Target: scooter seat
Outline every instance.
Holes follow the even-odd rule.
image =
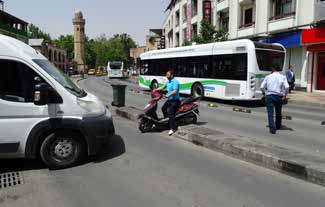
[[[185,104],[187,104],[195,101],[199,99],[197,98],[195,98],[191,96],[191,97],[186,98],[182,100],[181,101],[181,106]]]

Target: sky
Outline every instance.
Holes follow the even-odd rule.
[[[5,0],[5,11],[39,27],[45,32],[50,33],[51,37],[56,38],[60,35],[71,34],[73,33],[72,19],[76,10],[82,11],[86,20],[86,33],[90,38],[94,38],[105,33],[108,36],[112,36],[117,33],[129,33],[138,45],[143,45],[145,41],[145,36],[151,29],[162,28],[165,17],[164,10],[169,2],[169,0]]]

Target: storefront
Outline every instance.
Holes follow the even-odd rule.
[[[285,67],[286,69],[290,66],[289,65],[293,66],[294,74],[295,72],[296,81],[296,85],[299,87],[306,88],[307,86],[307,72],[308,68],[306,63],[307,61],[307,51],[306,46],[302,45],[301,37],[302,37],[300,29],[299,31],[295,31],[287,33],[278,34],[268,37],[260,39],[258,41],[266,43],[278,43],[284,46],[285,47],[287,51],[287,55]]]
[[[307,29],[302,31],[302,44],[304,44],[307,48],[307,50],[310,54],[310,59],[311,65],[310,63],[309,87],[306,89],[310,92],[316,91],[320,91],[325,92],[325,27],[315,27],[317,28]]]

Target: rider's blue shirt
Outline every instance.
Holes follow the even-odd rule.
[[[169,97],[168,100],[179,100],[180,98],[179,89],[180,91],[180,86],[179,81],[174,78],[171,80],[167,80],[167,82],[165,84],[165,88],[167,89],[168,93],[169,94],[176,90],[178,92],[174,95]]]

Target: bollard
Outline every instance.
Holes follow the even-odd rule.
[[[113,99],[112,106],[121,107],[125,106],[125,93],[126,85],[120,84],[114,84],[112,83],[111,85],[113,89]]]

